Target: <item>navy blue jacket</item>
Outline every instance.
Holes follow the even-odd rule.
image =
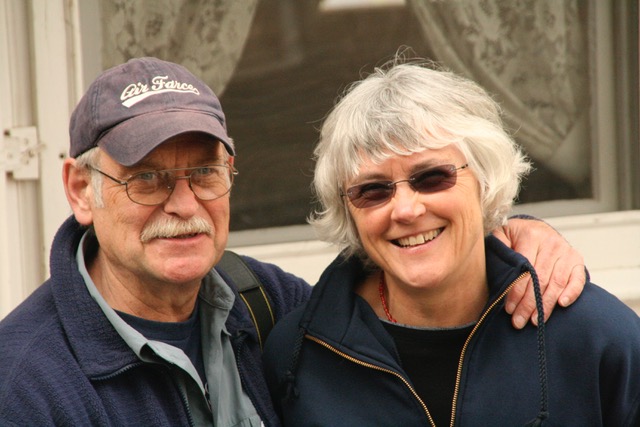
[[[0,425],[41,426],[143,426],[180,426],[193,425],[183,397],[165,365],[142,363],[114,329],[88,291],[78,270],[75,256],[79,241],[85,230],[71,217],[60,228],[53,243],[51,254],[51,277],[0,323]],[[243,387],[267,427],[280,425],[270,400],[264,378],[257,335],[246,308],[238,296],[225,325],[231,335]],[[245,258],[264,285],[271,299],[276,319],[280,318],[296,306],[308,299],[310,288],[303,280],[284,272],[275,266]]]
[[[507,248],[492,236],[486,239],[488,283],[490,288],[490,299],[461,356],[458,396],[451,401],[456,426],[520,426],[524,425],[573,426],[640,426],[640,320],[636,314],[612,295],[588,282],[579,300],[567,309],[558,307],[543,329],[528,325],[522,330],[513,329],[509,315],[503,310],[505,293],[523,272],[532,270],[526,259]],[[351,290],[353,285],[364,278],[363,266],[358,260],[337,258],[327,269],[314,289],[310,301],[277,324],[267,342],[264,356],[267,379],[277,410],[282,414],[284,426],[430,426],[428,407],[417,395],[399,360],[394,342],[368,304]]]

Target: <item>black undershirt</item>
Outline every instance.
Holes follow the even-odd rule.
[[[183,322],[161,322],[153,321],[128,314],[123,312],[115,311],[122,319],[148,339],[165,343],[181,349],[189,358],[196,369],[203,383],[206,384],[206,376],[205,374],[201,340],[201,324],[197,302],[196,306],[190,318]]]
[[[416,391],[427,407],[434,421],[436,426],[449,426],[450,422],[456,376],[460,356],[464,343],[472,329],[473,325],[450,329],[420,329],[402,326],[383,321],[383,325],[395,341],[396,345],[403,368],[409,377]]]

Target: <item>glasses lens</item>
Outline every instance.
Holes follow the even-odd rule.
[[[206,166],[195,169],[191,172],[191,187],[197,197],[203,200],[212,200],[220,197],[224,195],[230,190],[232,182],[232,174],[228,166]]]
[[[352,204],[358,208],[362,208],[371,207],[382,203],[391,198],[394,192],[394,184],[390,182],[373,182],[359,185],[352,187],[347,190],[347,194]]]
[[[454,186],[456,182],[457,174],[455,166],[451,165],[443,165],[440,166],[421,171],[411,176],[409,182],[415,190],[421,193],[434,193],[448,189]]]
[[[172,175],[163,171],[146,171],[131,176],[127,181],[127,191],[130,199],[137,203],[145,205],[154,205],[162,203],[169,195],[173,186],[171,183]]]

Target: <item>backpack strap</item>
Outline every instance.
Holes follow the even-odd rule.
[[[267,295],[262,284],[244,260],[236,253],[225,249],[222,257],[217,266],[227,273],[232,279],[238,289],[241,298],[247,307],[257,331],[260,346],[262,349],[268,335],[275,323],[272,307]]]

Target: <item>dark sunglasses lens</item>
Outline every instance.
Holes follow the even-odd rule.
[[[353,205],[358,208],[364,208],[374,206],[386,201],[394,194],[393,186],[389,183],[367,183],[350,188],[347,192],[349,198]]]
[[[457,170],[454,165],[442,165],[440,166],[424,170],[415,174],[408,180],[413,189],[421,193],[433,193],[449,189],[456,184]],[[388,182],[373,182],[359,185],[352,187],[347,190],[347,194],[352,204],[358,208],[364,208],[376,206],[388,201],[392,197],[394,193],[396,183]]]
[[[454,186],[456,182],[457,175],[455,167],[451,165],[443,165],[420,172],[419,172],[412,176],[410,181],[415,190],[421,193],[434,193],[448,189]]]

